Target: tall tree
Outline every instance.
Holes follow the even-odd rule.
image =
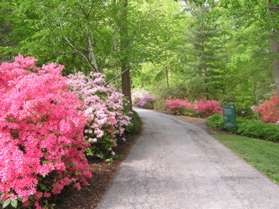
[[[220,10],[213,5],[199,2],[200,3],[190,3],[193,20],[191,27],[188,28],[188,32],[186,38],[186,42],[189,43],[185,50],[187,58],[186,59],[186,70],[191,73],[192,80],[199,83],[199,89],[196,94],[207,99],[213,98],[217,98],[220,94],[224,94],[224,76],[225,72],[227,55],[225,50],[226,38],[225,30],[220,19]]]
[[[271,35],[270,40],[271,44],[272,60],[272,68],[275,80],[277,91],[279,94],[279,37],[278,39],[279,35],[279,3],[278,1],[270,0],[269,1],[268,6],[271,18]]]
[[[119,21],[120,42],[120,57],[121,69],[122,87],[122,91],[125,97],[128,99],[129,103],[129,108],[131,109],[132,100],[131,97],[131,85],[130,70],[129,49],[129,43],[128,22],[128,0],[121,0],[119,1],[120,7],[120,17],[121,21]]]

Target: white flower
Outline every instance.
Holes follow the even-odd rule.
[[[97,139],[95,138],[89,138],[88,142],[92,144],[97,142]]]

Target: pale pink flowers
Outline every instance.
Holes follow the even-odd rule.
[[[117,144],[117,140],[124,138],[125,127],[129,124],[130,118],[125,114],[124,109],[124,96],[119,92],[112,87],[105,84],[104,76],[99,73],[91,73],[88,77],[82,73],[77,73],[68,77],[68,82],[73,92],[77,93],[84,103],[83,109],[87,117],[87,124],[85,132],[86,139],[94,146],[98,146],[97,142],[101,142],[105,138],[111,142],[105,146],[114,146]]]

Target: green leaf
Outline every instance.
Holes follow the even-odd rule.
[[[14,200],[12,200],[11,203],[12,207],[17,208],[18,204],[18,200],[16,199]]]
[[[3,205],[1,206],[4,208],[5,208],[10,205],[11,201],[12,200],[7,199],[9,200],[4,201]]]

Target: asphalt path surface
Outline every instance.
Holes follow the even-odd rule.
[[[200,128],[188,123],[181,121],[175,117],[152,111],[139,109],[137,110],[143,121],[143,128],[142,132],[127,158],[121,165],[119,171],[98,207],[98,209],[279,209],[279,187],[273,183],[266,177],[261,174],[221,144]]]

